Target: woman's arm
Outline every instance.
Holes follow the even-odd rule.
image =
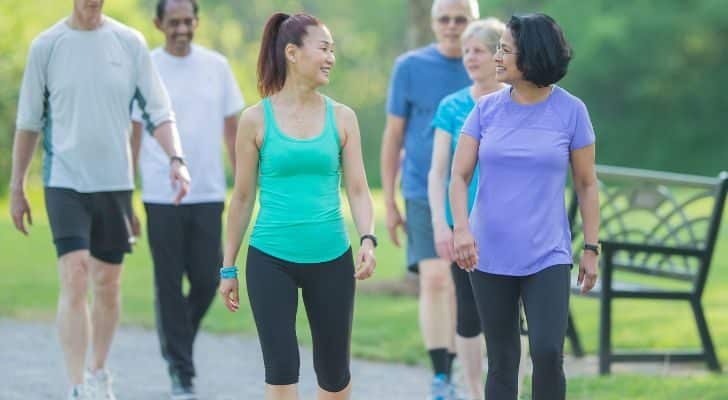
[[[477,159],[479,145],[479,141],[469,135],[461,134],[456,148],[450,182],[449,193],[454,225],[453,243],[457,262],[460,267],[469,271],[474,269],[478,261],[477,245],[470,231],[468,220],[468,186],[472,178]]]
[[[584,243],[594,244],[598,243],[598,236],[600,221],[600,217],[598,193],[598,184],[595,166],[595,145],[593,144],[572,151],[570,156],[571,160],[573,181],[577,195],[580,212],[583,223]],[[594,287],[597,279],[597,254],[591,251],[583,251],[579,268],[578,284],[582,285],[581,292],[586,293]]]
[[[259,133],[262,126],[262,113],[257,105],[243,112],[241,116],[235,146],[236,161],[235,166],[235,183],[229,206],[224,249],[223,266],[234,266],[244,234],[248,226],[254,206],[257,186],[260,137]],[[225,302],[225,306],[231,311],[235,311],[239,308],[238,279],[221,279],[219,291]]]
[[[445,205],[447,180],[450,167],[450,151],[452,136],[447,132],[438,128],[435,131],[435,135],[433,147],[431,167],[428,176],[428,198],[430,206],[432,223],[433,227],[436,250],[439,257],[451,261],[453,260],[452,241],[452,232],[446,220],[445,211]]]
[[[336,119],[339,130],[345,134],[342,144],[342,166],[347,196],[356,228],[360,235],[374,234],[374,223],[373,202],[368,184],[362,156],[360,132],[356,115],[349,107],[339,105],[336,109]],[[357,257],[357,271],[355,275],[356,279],[366,279],[372,275],[376,264],[373,252],[374,244],[371,239],[365,239],[362,244]]]

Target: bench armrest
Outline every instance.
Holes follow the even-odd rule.
[[[630,243],[605,240],[606,241],[601,241],[603,251],[606,256],[611,253],[612,255],[617,251],[640,252],[644,253],[670,255],[700,257],[704,256],[704,251],[699,249],[684,247],[672,247],[659,245]]]

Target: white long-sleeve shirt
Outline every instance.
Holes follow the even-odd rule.
[[[103,25],[93,31],[73,30],[64,19],[39,35],[32,42],[21,88],[16,125],[17,130],[43,132],[44,166],[44,185],[50,187],[69,188],[83,193],[134,189],[129,142],[131,105],[134,100],[139,103],[146,126],[153,127],[175,119],[168,94],[151,61],[145,40],[140,33],[108,17],[104,17]]]

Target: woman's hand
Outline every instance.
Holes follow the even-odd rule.
[[[232,312],[236,312],[239,308],[239,282],[237,278],[233,278],[229,279],[220,279],[219,292],[223,299],[225,305],[228,310]]]
[[[455,261],[453,243],[453,235],[452,231],[449,226],[445,225],[434,226],[434,236],[436,252],[439,257],[446,260],[451,261]]]
[[[464,228],[455,228],[453,236],[453,244],[455,255],[455,260],[460,268],[469,272],[473,271],[478,263],[478,251],[476,242],[468,226]]]
[[[376,267],[376,261],[373,244],[370,239],[365,239],[362,244],[357,254],[354,277],[359,280],[364,280],[372,276]]]
[[[581,294],[584,294],[590,291],[596,284],[598,275],[598,256],[593,252],[588,250],[582,252],[581,260],[579,266],[579,271],[577,280],[577,284],[581,287]]]

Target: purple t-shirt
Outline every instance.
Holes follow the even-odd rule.
[[[470,218],[470,226],[478,245],[479,257],[478,270],[494,274],[514,276],[531,275],[556,264],[572,264],[571,235],[565,205],[565,186],[571,151],[593,144],[596,137],[584,102],[556,85],[547,99],[537,104],[523,105],[512,100],[508,87],[480,99],[463,126],[463,132],[479,141],[478,157],[479,171],[478,194]]]

